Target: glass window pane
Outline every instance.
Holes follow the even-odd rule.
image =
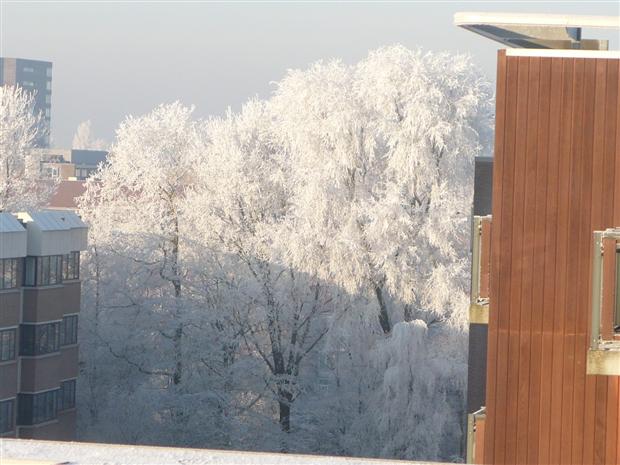
[[[41,257],[41,266],[42,270],[41,275],[41,280],[40,285],[49,285],[50,281],[50,257],[48,256],[44,256],[46,257]]]
[[[11,399],[0,402],[0,434],[8,432],[14,429],[13,423],[14,409],[14,400]]]
[[[57,282],[56,266],[57,258],[56,256],[51,256],[50,258],[49,256],[50,266],[50,273],[49,284],[56,284]]]
[[[34,325],[20,325],[20,355],[34,355],[35,327]]]
[[[67,409],[75,407],[75,392],[76,380],[69,380],[61,383],[59,395],[58,400],[58,409],[61,410]]]
[[[12,268],[13,266],[12,277],[12,287],[14,288],[18,287],[19,260],[20,259],[13,259]]]
[[[24,275],[24,285],[29,286],[35,286],[35,277],[36,261],[34,257],[26,257],[24,264],[25,268]]]
[[[15,339],[16,329],[8,329],[6,330],[0,331],[0,361],[7,361],[15,359]]]
[[[63,256],[63,280],[67,280],[70,279],[70,255],[68,254]]]

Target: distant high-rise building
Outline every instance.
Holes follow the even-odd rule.
[[[18,86],[35,94],[35,111],[42,114],[45,129],[36,141],[36,145],[40,147],[48,147],[50,139],[49,131],[51,127],[51,102],[52,80],[52,63],[50,62],[17,58],[8,58],[0,57],[0,85],[9,85]]]

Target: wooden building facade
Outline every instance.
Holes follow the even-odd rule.
[[[482,244],[489,244],[491,258],[481,264],[482,274],[488,265],[488,340],[485,411],[477,426],[475,462],[489,464],[583,464],[620,465],[620,375],[620,347],[612,347],[615,339],[620,345],[620,334],[611,334],[611,345],[605,346],[607,373],[602,376],[588,366],[588,353],[592,343],[593,308],[598,290],[593,258],[597,251],[593,232],[620,227],[620,55],[616,52],[568,50],[511,49],[498,51],[495,147],[493,175],[493,200],[491,226]],[[601,325],[614,333],[613,307],[620,299],[615,288],[620,276],[604,275],[603,313],[613,319]],[[620,264],[620,248],[615,241],[612,254],[603,262]]]

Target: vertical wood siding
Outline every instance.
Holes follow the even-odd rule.
[[[507,56],[500,50],[498,59],[491,257],[490,307],[484,464],[583,464],[620,465],[620,404],[619,377],[585,375],[590,313],[592,231],[620,226],[620,119],[619,115],[620,59]]]

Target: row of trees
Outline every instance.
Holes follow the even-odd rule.
[[[84,297],[81,324],[80,428],[82,439],[247,449],[257,449],[408,458],[445,459],[461,455],[464,404],[469,233],[474,156],[482,152],[489,138],[491,92],[467,56],[423,53],[395,46],[376,50],[360,63],[318,62],[306,70],[288,71],[268,100],[252,99],[238,112],[205,121],[192,117],[192,109],[177,103],[160,106],[145,116],[127,118],[119,127],[108,164],[90,179],[79,210],[90,226],[90,248],[83,261]]]
[[[16,211],[43,206],[55,188],[55,182],[44,178],[41,174],[39,160],[32,151],[38,136],[46,130],[43,121],[42,116],[34,111],[34,95],[18,87],[10,86],[0,86],[0,211]]]

